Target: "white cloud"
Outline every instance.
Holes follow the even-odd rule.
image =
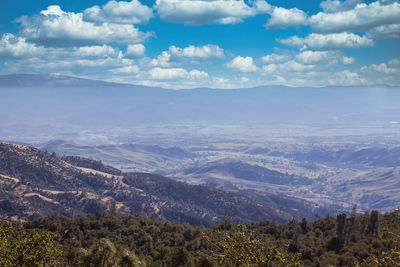
[[[208,78],[208,74],[204,72],[197,70],[188,71],[182,68],[161,68],[157,67],[152,69],[149,72],[150,76],[152,79],[161,80],[166,80],[185,79],[201,79]]]
[[[32,69],[36,73],[52,73],[56,72],[59,73],[80,75],[89,74],[95,74],[102,73],[103,78],[106,78],[106,73],[125,66],[130,66],[134,65],[132,61],[126,59],[115,57],[117,58],[109,58],[111,57],[96,59],[62,58],[56,59],[46,59],[36,57],[34,58],[30,58],[18,60],[8,61],[3,64],[9,73],[32,73]]]
[[[172,65],[172,63],[170,61],[170,57],[171,57],[169,53],[165,51],[164,51],[156,58],[151,60],[150,64],[151,66],[155,66],[168,67]]]
[[[135,65],[129,65],[131,66],[127,66],[120,68],[112,69],[111,72],[117,74],[135,74],[139,73],[139,67]]]
[[[198,59],[219,58],[223,58],[225,57],[223,49],[216,45],[207,45],[201,46],[195,47],[197,46],[190,45],[190,46],[183,48],[172,46],[169,49],[169,54],[175,58],[193,58]]]
[[[343,70],[343,71],[335,73],[330,78],[329,83],[335,85],[363,85],[368,84],[368,81],[358,73],[353,71],[347,70]]]
[[[191,45],[185,48],[181,48],[174,46],[170,46],[168,51],[164,51],[159,55],[147,64],[154,67],[158,66],[161,67],[170,67],[173,65],[180,65],[187,60],[191,60],[191,63],[196,63],[197,60],[212,59],[220,59],[225,57],[224,50],[217,45],[213,45],[195,46]]]
[[[338,85],[360,85],[371,84],[373,83],[357,70],[337,71],[340,69],[338,65],[346,65],[354,63],[355,59],[344,55],[339,51],[317,51],[308,50],[304,51],[300,51],[297,55],[290,56],[285,54],[289,59],[283,62],[270,63],[261,67],[259,83],[263,84],[280,84],[298,87],[299,86],[315,86]]]
[[[212,82],[212,84],[218,86],[216,87],[228,88],[232,88],[233,86],[233,85],[229,79],[220,77],[215,77]]]
[[[241,77],[240,80],[241,83],[248,83],[249,82],[249,78],[245,77]]]
[[[370,47],[374,45],[374,40],[370,39],[365,36],[360,36],[352,33],[342,32],[344,33],[324,34],[319,34],[313,33],[304,38],[301,38],[297,36],[294,36],[287,39],[279,39],[277,40],[283,44],[293,46],[298,46],[303,49],[320,50],[343,49],[355,48],[366,47]]]
[[[224,24],[233,24],[242,22],[245,18],[254,16],[258,14],[265,14],[272,8],[269,4],[263,0],[257,0],[251,3],[251,5],[246,4],[244,0],[157,0],[154,7],[161,19],[170,22],[190,24],[200,25],[213,23]]]
[[[112,57],[118,57],[123,58],[119,50],[108,45],[96,46],[88,46],[64,48],[60,48],[46,47],[26,42],[25,38],[15,36],[11,34],[4,34],[0,42],[0,58],[18,59],[29,58],[38,58],[52,60],[77,59],[85,59],[96,58],[96,59]]]
[[[269,64],[262,67],[262,72],[265,73],[273,73],[277,71],[278,69],[277,65],[275,64]]]
[[[137,58],[144,57],[145,55],[145,51],[146,49],[144,45],[142,44],[134,44],[132,45],[128,45],[126,51],[124,55],[126,57],[133,58]]]
[[[287,9],[280,7],[274,7],[270,13],[271,17],[264,26],[268,29],[270,29],[285,28],[293,26],[298,26],[306,23],[307,17],[307,16],[303,11],[296,8]]]
[[[265,64],[280,62],[286,61],[290,59],[290,57],[289,55],[281,54],[268,54],[270,55],[266,55],[260,58],[260,61]]]
[[[208,73],[202,71],[196,70],[191,70],[193,71],[189,71],[189,78],[192,79],[201,79],[208,78]]]
[[[295,60],[301,63],[307,64],[308,65],[317,64],[321,64],[334,65],[340,63],[347,65],[354,63],[354,58],[343,56],[341,52],[337,51],[316,51],[306,50],[308,51],[303,51],[296,55]]]
[[[400,83],[400,59],[395,58],[386,63],[382,63],[372,64],[367,66],[363,66],[360,70],[360,73],[373,84],[385,84],[398,86]]]
[[[15,36],[12,34],[8,33],[3,35],[0,41],[0,58],[20,58],[36,56],[40,55],[45,54],[46,49],[42,47],[39,47],[34,44],[28,43],[26,42],[25,38]]]
[[[372,71],[383,73],[388,75],[395,74],[400,74],[400,69],[392,67],[390,67],[386,64],[385,63],[381,63],[379,64],[372,64],[369,66],[365,66],[361,68],[361,71],[365,72]]]
[[[248,56],[246,57],[237,56],[231,61],[227,63],[226,64],[227,67],[239,72],[253,72],[257,71],[257,67],[253,62],[253,58]]]
[[[20,35],[31,42],[48,46],[58,46],[62,47],[98,44],[119,44],[136,43],[141,42],[151,36],[151,33],[143,33],[131,25],[108,23],[95,24],[90,22],[83,21],[82,17],[82,13],[64,12],[58,5],[53,6],[49,6],[47,10],[41,11],[40,15],[34,15],[30,17],[26,16],[21,17],[16,21],[20,22]]]
[[[277,84],[285,84],[287,82],[286,79],[278,75],[274,75],[275,81]]]
[[[368,37],[376,39],[383,39],[396,38],[400,38],[400,24],[391,24],[389,25],[385,25],[379,26],[367,31],[366,34]]]
[[[337,53],[330,51],[313,51],[307,50],[309,51],[303,51],[298,54],[295,58],[296,60],[305,64],[311,64],[328,63],[332,58],[337,56],[336,55]]]
[[[306,64],[299,62],[295,60],[290,60],[286,62],[279,64],[272,64],[264,65],[261,70],[263,74],[272,74],[284,76],[289,74],[305,72],[312,70],[315,66],[314,65]]]
[[[361,3],[355,6],[355,8],[347,11],[332,13],[327,13],[321,12],[309,18],[309,23],[314,32],[333,32],[356,31],[365,31],[382,25],[391,24],[400,24],[400,3],[396,2],[384,5],[377,1],[369,4]]]
[[[297,87],[302,86],[323,86],[332,85],[341,86],[358,85],[362,85],[373,84],[362,75],[356,71],[345,70],[343,71],[320,71],[316,69],[307,70],[296,72],[286,72],[282,71],[280,72],[266,73],[264,80],[270,84],[279,84]]]
[[[395,58],[391,60],[388,62],[388,64],[389,66],[394,67],[400,68],[400,59]]]
[[[139,1],[135,0],[128,2],[111,0],[100,8],[99,6],[94,6],[83,11],[83,20],[93,22],[107,22],[111,23],[134,24],[146,24],[153,16],[153,10],[146,5],[142,5]]]
[[[300,63],[294,60],[292,60],[279,65],[278,65],[280,69],[286,71],[301,72],[308,71],[314,68],[314,65],[311,65]]]
[[[327,0],[321,2],[320,5],[324,12],[329,13],[334,13],[349,10],[354,8],[357,4],[361,3],[361,0],[347,0],[343,1],[335,0]]]
[[[101,73],[101,78],[104,79],[110,78],[106,75],[139,73],[139,70],[132,60],[124,58],[120,50],[107,45],[95,46],[69,47],[46,47],[26,42],[25,38],[21,37],[17,37],[11,34],[4,34],[0,42],[0,58],[10,59],[4,63],[4,69],[8,73],[62,73],[68,75],[76,75],[81,76],[88,75],[92,76]]]
[[[351,57],[349,57],[343,56],[341,59],[342,64],[347,65],[353,64],[355,61],[355,59]]]
[[[81,57],[92,57],[96,58],[111,57],[121,56],[119,50],[107,45],[103,45],[101,46],[92,46],[76,47],[72,48],[72,51],[69,50],[69,55],[74,55]],[[59,52],[62,49],[58,49]]]

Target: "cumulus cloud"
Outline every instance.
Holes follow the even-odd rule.
[[[400,59],[395,58],[391,60],[388,62],[388,64],[389,66],[394,67],[400,68]]]
[[[47,7],[47,10],[41,11],[39,15],[27,16],[20,17],[17,21],[20,23],[20,35],[31,42],[48,46],[74,46],[100,44],[122,44],[143,42],[146,39],[151,36],[151,33],[145,33],[141,32],[133,26],[125,24],[103,23],[97,24],[84,21],[82,17],[82,13],[64,12],[59,6],[55,5]]]
[[[332,57],[336,56],[336,52],[328,51],[313,51],[307,50],[309,51],[303,51],[296,55],[296,60],[305,64],[312,64],[327,63],[331,61]]]
[[[353,64],[355,61],[355,59],[351,57],[349,57],[343,56],[341,59],[342,64],[347,65]]]
[[[174,46],[170,46],[168,51],[164,51],[159,55],[155,58],[151,60],[149,64],[152,66],[166,67],[170,67],[173,65],[181,65],[184,61],[191,60],[191,63],[195,63],[197,60],[214,59],[220,59],[225,58],[224,50],[217,45],[213,45],[195,46],[191,45],[185,48],[181,48]]]
[[[242,22],[245,18],[254,16],[258,14],[265,14],[272,8],[269,4],[263,0],[256,0],[249,5],[243,0],[157,0],[154,7],[161,19],[169,22],[191,24],[197,25],[214,23],[223,24],[233,24]]]
[[[393,2],[389,4],[382,4],[378,1],[368,4],[362,3],[358,4],[352,9],[340,12],[332,13],[319,12],[318,14],[314,15],[309,18],[309,23],[314,32],[332,33],[336,32],[355,31],[365,31],[382,25],[391,24],[400,24],[400,2]]]
[[[248,56],[246,57],[237,56],[231,61],[227,63],[226,64],[227,67],[235,71],[242,72],[254,72],[258,70],[257,66],[254,64],[253,59],[253,58]]]
[[[295,36],[285,39],[279,39],[277,40],[283,44],[293,46],[297,46],[303,49],[318,50],[346,49],[352,48],[369,47],[374,46],[374,41],[366,36],[360,36],[353,33],[342,32],[344,33],[324,34],[319,34],[313,33],[304,38],[302,38]]]
[[[400,59],[395,58],[386,63],[380,63],[364,66],[360,69],[360,73],[370,81],[371,83],[378,84],[398,85],[400,82]]]
[[[139,69],[131,59],[124,58],[120,50],[107,45],[86,46],[76,47],[47,47],[26,42],[25,38],[21,37],[17,37],[11,34],[4,34],[0,42],[0,58],[10,59],[4,63],[4,69],[8,73],[63,73],[67,75],[97,75],[102,72],[101,78],[106,79],[108,74],[127,74],[138,73]]]
[[[139,73],[139,67],[135,65],[129,65],[131,66],[120,67],[122,68],[117,68],[110,70],[111,73],[118,74],[135,74]]]
[[[268,29],[270,29],[285,28],[293,26],[298,26],[306,23],[307,19],[307,16],[303,11],[296,8],[287,9],[280,7],[274,7],[270,13],[271,17],[264,26]]]
[[[289,60],[290,58],[290,56],[285,54],[268,54],[270,55],[266,55],[260,58],[260,61],[265,64],[280,62]]]
[[[314,65],[304,64],[305,63],[300,63],[294,60],[290,60],[290,61],[278,65],[278,67],[282,70],[292,72],[300,72],[309,71],[314,68]]]
[[[277,71],[278,69],[277,64],[269,64],[262,67],[262,72],[265,73],[273,73]]]
[[[330,77],[328,83],[336,85],[336,84],[343,85],[363,85],[368,84],[368,81],[358,73],[354,71],[349,70],[345,70],[336,73]]]
[[[315,86],[338,85],[360,85],[369,83],[357,70],[348,72],[338,71],[340,65],[346,65],[354,63],[355,59],[354,58],[345,56],[342,52],[334,50],[322,51],[304,50],[306,51],[300,51],[297,55],[289,54],[284,54],[285,58],[285,61],[279,61],[270,60],[270,58],[279,58],[280,60],[279,54],[272,54],[274,57],[268,57],[268,60],[264,61],[267,64],[261,67],[260,73],[263,81],[269,84],[282,84],[292,86]]]
[[[5,58],[9,59],[16,58],[20,58],[36,56],[43,54],[45,54],[46,49],[39,47],[34,44],[28,43],[26,42],[25,38],[19,37],[9,33],[3,35],[0,41],[0,58]]]
[[[157,67],[150,70],[149,74],[152,79],[160,80],[164,80],[185,79],[201,79],[208,78],[208,73],[197,70],[188,71],[182,68],[161,68]]]
[[[327,0],[321,2],[320,5],[324,12],[329,13],[334,13],[349,10],[354,8],[357,4],[361,3],[361,0],[347,0],[343,1],[335,0]]]
[[[170,61],[170,57],[171,57],[169,53],[165,51],[164,51],[156,58],[151,60],[150,65],[155,66],[168,67],[172,65],[172,63]]]
[[[133,66],[134,62],[118,57],[113,58],[109,57],[105,58],[98,58],[94,59],[86,58],[78,59],[80,58],[66,58],[57,60],[45,58],[37,58],[30,58],[5,62],[4,65],[9,73],[32,73],[32,70],[35,70],[35,73],[59,73],[79,75],[97,74],[101,72],[104,79],[107,73],[124,66]]]
[[[137,58],[144,57],[145,55],[145,51],[146,49],[144,45],[142,44],[135,44],[131,45],[128,45],[124,55],[126,57],[133,58]]]
[[[341,52],[337,51],[316,51],[306,50],[308,51],[303,51],[296,55],[295,60],[301,63],[308,64],[306,65],[325,64],[336,64],[341,63],[345,65],[348,65],[354,63],[354,58],[343,56]]]
[[[265,80],[273,84],[279,84],[293,86],[297,87],[300,86],[315,86],[340,85],[344,86],[355,85],[362,85],[373,84],[357,71],[343,70],[345,71],[321,71],[317,69],[313,68],[314,69],[307,69],[303,71],[293,72],[286,72],[282,70],[276,72],[264,73]]]
[[[382,63],[378,64],[372,64],[368,66],[365,66],[361,68],[361,71],[365,72],[372,71],[383,73],[388,75],[395,74],[400,74],[400,69],[398,68],[388,66],[386,63]]]
[[[229,79],[220,77],[217,77],[213,78],[213,83],[211,84],[214,84],[218,86],[219,87],[228,88],[233,87],[233,85]]]
[[[181,48],[173,46],[170,47],[169,50],[170,55],[176,58],[190,58],[201,59],[216,58],[220,58],[220,59],[225,57],[223,49],[216,45],[207,45],[201,46],[195,47],[197,46],[190,45],[190,46],[183,48]]]
[[[116,57],[121,57],[120,50],[107,45],[103,45],[101,46],[93,46],[75,47],[71,49],[67,50],[69,56],[74,55],[78,57],[87,57],[85,58],[91,57],[95,58]],[[58,49],[59,52],[62,49]]]
[[[388,25],[383,25],[379,26],[367,31],[366,34],[369,38],[380,39],[385,39],[400,38],[400,24],[392,24]]]
[[[153,16],[153,12],[152,8],[141,4],[138,0],[133,0],[129,2],[111,0],[106,4],[101,7],[97,6],[94,6],[83,11],[83,20],[93,22],[108,22],[112,23],[133,24],[146,24]]]
[[[62,60],[67,58],[71,59],[94,58],[122,57],[121,52],[117,49],[107,45],[87,46],[63,48],[55,47],[46,47],[26,42],[26,39],[22,37],[18,37],[11,34],[4,34],[0,42],[0,58],[16,59],[25,58],[35,58],[35,57],[43,59]]]

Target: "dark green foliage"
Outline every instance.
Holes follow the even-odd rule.
[[[0,266],[25,266],[29,267],[40,266],[59,266],[59,261],[62,254],[61,247],[55,240],[57,235],[48,231],[38,231],[28,232],[25,230],[3,221],[0,225]]]
[[[122,266],[165,266],[218,266],[222,264],[228,266],[330,266],[352,266],[356,263],[360,266],[400,266],[400,213],[396,211],[383,215],[373,212],[358,216],[354,214],[349,217],[339,214],[336,219],[329,216],[314,222],[292,220],[285,224],[279,224],[269,220],[256,223],[237,225],[226,215],[222,223],[211,228],[198,227],[172,222],[162,222],[155,219],[145,218],[138,215],[132,216],[99,213],[72,219],[64,217],[50,217],[34,220],[23,225],[27,231],[36,231],[49,230],[59,235],[63,250],[62,266],[108,266],[112,263]],[[379,229],[371,236],[371,231],[377,224]]]
[[[295,254],[282,252],[273,246],[269,246],[258,236],[254,236],[253,232],[250,232],[247,227],[242,225],[243,226],[236,226],[230,231],[226,231],[222,232],[218,230],[213,232],[209,235],[204,235],[204,237],[212,247],[212,252],[214,253],[214,257],[218,262],[220,264],[230,266],[277,266],[281,265],[288,266],[301,266],[300,260],[300,254]]]

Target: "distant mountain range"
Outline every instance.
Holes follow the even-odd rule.
[[[54,155],[32,147],[0,142],[0,217],[4,219],[17,219],[28,220],[39,216],[54,215],[64,215],[92,213],[107,210],[114,202],[119,213],[130,214],[137,214],[187,223],[194,225],[204,225],[208,226],[221,221],[224,216],[228,214],[236,221],[241,222],[275,218],[279,221],[284,221],[296,216],[312,217],[312,211],[305,201],[298,200],[281,196],[273,196],[269,199],[264,197],[256,200],[245,195],[196,185],[190,185],[172,180],[162,176],[148,173],[124,173],[117,169],[105,165],[98,161],[75,156],[67,156],[59,158]],[[283,203],[298,203],[294,209],[290,205],[282,206]]]
[[[25,75],[21,74],[0,76],[0,88],[2,96],[0,100],[0,115],[7,114],[7,116],[0,116],[0,124],[17,124],[22,123],[34,125],[46,123],[53,125],[75,125],[107,128],[119,126],[177,123],[242,124],[284,123],[292,122],[330,124],[345,123],[361,123],[378,121],[383,122],[400,122],[400,106],[397,101],[400,97],[400,89],[396,87],[379,86],[369,87],[335,87],[313,88],[295,88],[280,86],[272,86],[231,90],[221,90],[204,88],[185,90],[172,90],[160,88],[95,81],[58,75]]]

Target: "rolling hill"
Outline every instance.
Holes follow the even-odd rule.
[[[311,184],[312,180],[297,176],[287,174],[269,169],[256,165],[249,164],[240,160],[226,159],[222,159],[217,161],[207,163],[199,167],[188,169],[183,172],[185,176],[201,178],[202,177],[221,179],[226,178],[230,180],[236,179],[281,185],[298,185]]]
[[[100,160],[107,164],[118,168],[124,171],[135,171],[165,173],[168,168],[177,168],[182,167],[186,161],[191,161],[195,154],[178,147],[161,147],[157,145],[131,144],[102,145],[92,146],[82,145],[71,142],[60,140],[54,140],[39,146],[40,149],[51,153],[55,152],[57,155],[64,156],[80,156]]]
[[[0,210],[1,218],[6,219],[28,220],[37,217],[51,215],[64,215],[93,213],[99,211],[106,211],[114,202],[119,213],[126,214],[140,214],[168,220],[178,221],[195,225],[209,225],[221,221],[224,215],[228,214],[236,221],[240,222],[261,220],[275,217],[279,221],[285,221],[300,212],[289,207],[283,208],[273,204],[254,200],[244,195],[196,185],[190,185],[172,180],[162,176],[148,173],[124,173],[112,167],[106,166],[97,161],[76,157],[68,157],[60,158],[32,147],[0,142]]]

